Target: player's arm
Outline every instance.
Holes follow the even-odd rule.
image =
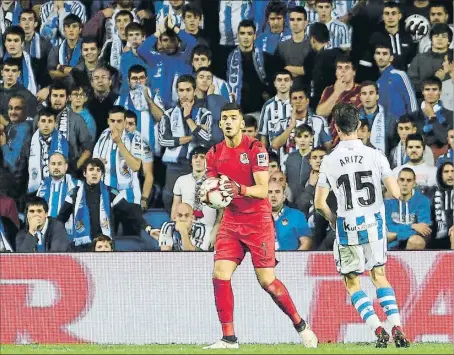
[[[332,212],[327,203],[327,198],[330,191],[329,188],[317,185],[315,192],[315,197],[314,201],[315,207],[317,212],[325,218],[330,224],[333,229],[335,229],[336,221],[336,215]]]
[[[268,171],[258,171],[253,173],[254,181],[255,181],[255,185],[251,186],[246,186],[244,195],[250,197],[262,199],[265,199],[268,195],[268,185],[269,175]]]
[[[388,194],[390,194],[393,198],[398,199],[400,198],[400,189],[396,177],[391,169],[388,161],[384,154],[380,151],[377,151],[379,164],[380,164],[380,168],[383,182],[386,188]]]
[[[209,242],[210,248],[215,246],[214,245],[216,240],[216,238],[221,222],[224,213],[224,209],[219,209],[215,211],[217,211],[216,220],[211,231],[210,236],[210,240]]]

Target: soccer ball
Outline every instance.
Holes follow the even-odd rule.
[[[228,206],[232,200],[232,196],[226,191],[221,188],[223,183],[223,179],[215,178],[211,178],[204,181],[200,189],[200,197],[202,202],[206,205],[210,207],[215,209],[219,209],[224,208]]]

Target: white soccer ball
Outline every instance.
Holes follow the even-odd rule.
[[[204,181],[200,189],[200,197],[202,202],[206,205],[210,207],[215,209],[219,209],[224,208],[228,206],[232,200],[232,196],[226,191],[221,188],[223,182],[222,178],[211,178]]]

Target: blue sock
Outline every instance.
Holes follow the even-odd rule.
[[[372,330],[374,331],[381,326],[381,323],[373,308],[372,304],[370,300],[364,291],[360,290],[351,295],[351,301],[353,305],[357,310],[364,322],[369,325]]]
[[[386,287],[384,288],[378,288],[376,291],[377,297],[381,306],[387,317],[392,326],[401,326],[400,316],[398,306],[396,300],[394,291],[392,287]]]

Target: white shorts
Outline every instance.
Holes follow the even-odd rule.
[[[387,239],[385,238],[380,239],[380,240],[364,244],[356,245],[344,245],[346,246],[339,245],[337,239],[334,242],[333,249],[336,266],[338,272],[343,275],[351,273],[361,274],[366,270],[370,271],[375,267],[384,265],[387,260]]]

